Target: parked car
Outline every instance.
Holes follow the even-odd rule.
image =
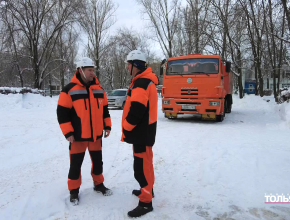
[[[115,89],[117,90],[113,90],[109,92],[108,92],[107,96],[108,100],[108,107],[115,107],[123,109],[124,107],[127,95],[127,89]]]

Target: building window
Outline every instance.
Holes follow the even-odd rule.
[[[290,88],[290,84],[282,84],[282,88]]]

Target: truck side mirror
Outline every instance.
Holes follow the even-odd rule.
[[[227,60],[226,65],[226,71],[227,73],[231,72],[231,62],[228,62]]]
[[[160,65],[160,76],[164,75],[163,74],[163,67],[164,66]]]
[[[162,60],[162,61],[160,65],[160,76],[163,75],[163,65],[166,61],[166,59]]]

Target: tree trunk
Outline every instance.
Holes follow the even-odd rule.
[[[276,81],[276,70],[273,70],[273,84],[274,96],[276,103],[277,101],[277,96]]]
[[[281,0],[283,5],[284,11],[286,15],[286,17],[288,24],[289,32],[290,30],[290,11],[287,7],[287,0]]]
[[[199,23],[198,8],[198,0],[196,0],[195,3],[195,10],[196,8],[195,15],[195,28],[194,32],[195,38],[195,53],[199,53],[199,32],[198,34],[199,27]]]
[[[262,98],[264,95],[263,83],[263,79],[261,69],[261,64],[262,63],[258,62],[258,70],[259,84],[259,93]]]
[[[96,60],[95,58],[96,69],[95,70],[96,76],[98,79],[99,81],[100,79],[99,80],[100,72],[100,65],[98,57]]]
[[[50,97],[52,97],[52,83],[51,74],[49,74],[49,85],[50,93]]]
[[[21,87],[23,87],[24,86],[23,77],[22,75],[23,71],[22,72],[18,63],[16,64],[18,73],[20,79]]]
[[[256,80],[255,87],[255,95],[258,95],[259,93],[258,88],[259,82],[258,75],[257,71],[258,73],[257,67],[255,64],[255,82]]]
[[[242,90],[244,90],[242,80],[242,69],[240,68],[238,68],[238,74],[239,72],[238,81],[239,91],[239,95],[240,99],[242,99],[244,95],[244,91]]]
[[[38,67],[36,63],[34,63],[34,77],[35,79],[34,88],[40,89],[39,80],[39,65]]]
[[[62,59],[60,62],[59,60],[60,66],[60,74],[61,88],[64,88],[65,84],[64,86],[65,82],[64,84],[65,79],[64,81],[65,74],[65,70]],[[61,29],[60,34],[60,42],[59,40],[60,44],[60,58],[63,59],[64,59],[63,48],[63,42],[62,35],[63,33]]]
[[[278,70],[278,74],[277,81],[278,79],[277,84],[277,90],[279,93],[280,89],[280,67]]]
[[[22,89],[24,86],[23,78],[21,74],[19,75],[20,77],[20,81]]]
[[[282,64],[283,60],[282,62],[283,46],[283,40],[280,40],[279,58],[278,63],[278,83],[277,88],[279,93],[280,89],[280,84],[281,70]],[[283,20],[282,25],[282,32],[281,36],[282,38],[284,37],[285,25],[285,20],[286,12],[284,12]]]
[[[238,67],[238,74],[239,74],[238,78],[239,94],[240,99],[242,99],[244,95],[244,91],[242,78],[242,66],[241,57],[242,55],[240,50],[239,48],[237,49],[238,55],[237,53]]]

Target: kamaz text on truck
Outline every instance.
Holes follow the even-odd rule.
[[[227,62],[224,63],[219,55],[212,55],[190,54],[186,56],[172,57],[167,60],[162,61],[160,71],[161,76],[164,72],[162,92],[162,108],[166,118],[176,118],[178,114],[198,114],[202,116],[202,119],[209,119],[219,121],[223,121],[226,113],[230,113],[233,104],[232,95],[232,89],[233,85],[232,74],[230,71],[231,63]]]

